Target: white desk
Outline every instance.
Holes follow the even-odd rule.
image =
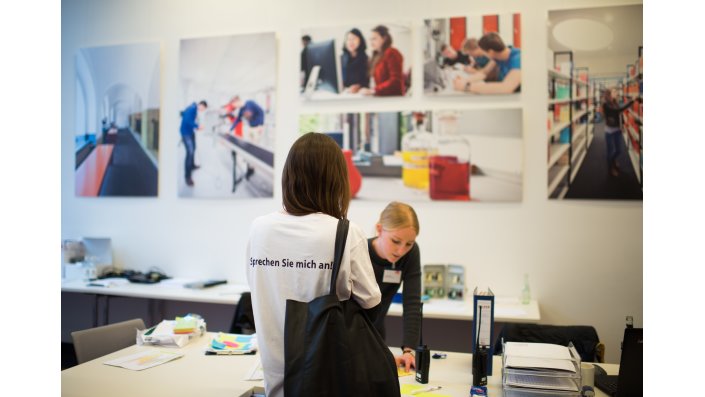
[[[438,70],[439,76],[443,83],[443,88],[434,83],[434,88],[428,88],[424,89],[424,96],[451,97],[461,97],[470,98],[474,97],[481,101],[486,101],[486,99],[479,99],[483,97],[492,96],[493,106],[496,106],[496,101],[503,97],[511,101],[517,101],[520,93],[516,92],[505,94],[481,94],[456,90],[454,86],[454,79],[459,76],[464,79],[473,78],[472,74],[466,72],[461,68],[464,66],[458,63],[451,67],[443,67]],[[478,76],[473,79],[477,82]]]
[[[122,357],[147,349],[161,349],[156,347],[132,346],[122,350],[65,370],[61,374],[61,396],[66,397],[90,397],[98,395],[106,397],[145,396],[185,397],[202,396],[221,396],[236,397],[245,393],[254,386],[263,386],[263,381],[243,381],[260,356],[204,356],[204,349],[211,339],[206,335],[177,351],[185,353],[184,357],[159,366],[141,371],[135,371],[104,365],[103,362]],[[444,388],[437,392],[450,396],[465,397],[469,395],[471,379],[471,354],[447,352],[447,359],[432,359],[429,374],[429,385],[439,385]],[[494,368],[494,375],[489,377],[488,394],[493,397],[502,396],[501,377],[501,356],[495,356],[493,364]],[[610,374],[618,374],[618,365],[611,364],[599,364]],[[399,379],[401,384],[409,383],[416,384],[413,376],[406,376]],[[596,389],[596,396],[606,396],[600,390]],[[393,347],[391,351],[399,351]]]
[[[74,280],[62,282],[61,292],[70,292],[114,296],[183,301],[225,304],[237,304],[242,292],[250,291],[248,285],[233,284],[225,284],[203,289],[191,289],[182,287],[184,282],[196,280],[166,280],[158,283],[152,284],[129,283],[122,285],[110,287],[104,287],[88,286],[86,281]]]
[[[495,297],[495,311],[494,315],[497,322],[532,323],[540,322],[540,312],[538,302],[533,300],[528,304],[524,305],[517,298],[499,297]],[[456,301],[445,299],[433,299],[423,304],[423,318],[451,319],[456,320],[465,320],[469,321],[473,319],[473,307],[471,302],[465,301]],[[392,303],[389,310],[388,314],[394,316],[402,316],[403,312],[403,306],[399,303]]]
[[[166,280],[155,284],[140,284],[130,283],[113,287],[103,287],[87,286],[88,282],[75,280],[62,282],[62,292],[69,292],[113,296],[211,303],[236,305],[242,293],[250,290],[249,286],[240,284],[226,284],[204,289],[189,289],[182,286],[184,282]],[[540,321],[540,313],[538,301],[533,300],[527,305],[523,305],[516,298],[496,297],[495,321],[500,322],[534,323]],[[429,318],[459,320],[472,320],[472,303],[468,301],[455,301],[440,299],[433,299],[424,304],[424,317]],[[389,315],[396,316],[402,316],[402,305],[394,303],[390,306]]]

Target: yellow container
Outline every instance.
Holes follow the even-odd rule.
[[[402,172],[402,179],[405,186],[418,189],[428,189],[429,183],[429,165],[428,158],[430,154],[435,154],[435,151],[423,150],[416,150],[412,151],[403,151],[402,154],[403,163]]]
[[[423,190],[428,190],[429,184],[429,156],[436,154],[437,150],[436,137],[420,124],[416,129],[404,135],[402,139],[402,179],[404,186],[411,188]]]

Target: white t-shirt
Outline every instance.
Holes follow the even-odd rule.
[[[251,293],[258,342],[264,374],[265,391],[268,397],[283,397],[284,368],[284,331],[286,299],[307,302],[329,293],[336,232],[338,220],[328,215],[319,213],[302,216],[294,216],[281,211],[256,218],[252,223],[247,250],[247,278]],[[364,308],[372,308],[380,303],[381,295],[370,260],[366,237],[360,228],[351,221],[337,281],[337,294],[341,301],[352,297]]]

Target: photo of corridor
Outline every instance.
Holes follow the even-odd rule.
[[[75,195],[89,197],[123,196],[156,197],[158,193],[158,173],[160,114],[160,45],[155,43],[79,49],[76,58],[76,78],[75,159]]]
[[[178,130],[168,132],[178,141],[177,152],[177,184],[179,197],[204,198],[244,198],[273,197],[273,167],[274,163],[276,78],[276,41],[274,33],[253,34],[187,39],[181,40],[179,60],[179,78],[183,96],[180,105]]]

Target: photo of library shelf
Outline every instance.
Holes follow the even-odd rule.
[[[642,122],[643,88],[642,5],[620,6],[554,11],[549,12],[549,96],[547,121],[548,131],[548,197],[558,199],[605,199],[642,200],[643,174]],[[607,21],[603,15],[611,15]]]

